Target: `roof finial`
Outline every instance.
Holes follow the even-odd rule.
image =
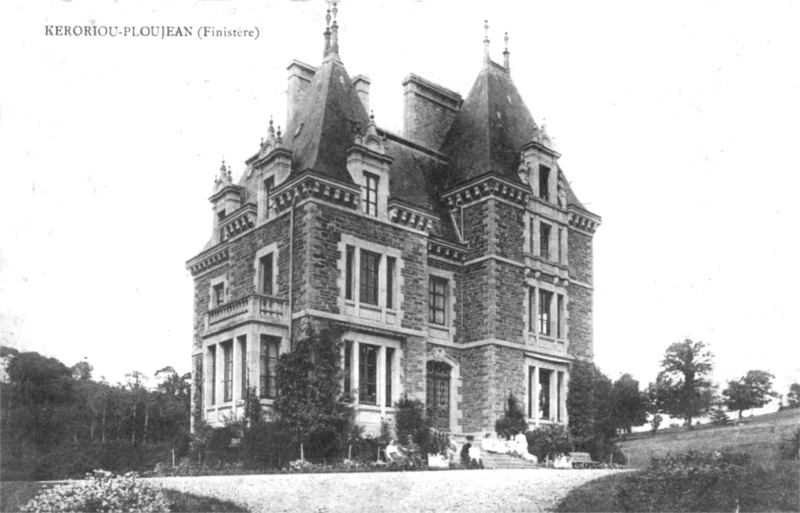
[[[489,52],[489,44],[488,31],[489,29],[488,20],[485,20],[484,28],[485,32],[484,47],[484,64],[488,65],[490,61]]]
[[[280,126],[278,126],[277,133],[276,144],[278,145],[282,144],[282,134]]]
[[[510,70],[509,59],[508,40],[509,40],[508,36],[508,32],[505,32],[504,43],[505,41],[505,48],[503,53],[504,57],[504,67],[508,70]]]
[[[330,7],[328,7],[326,15],[326,28],[324,32],[324,36],[325,44],[324,49],[323,58],[329,53],[330,49],[330,44],[331,32],[330,28],[331,12]]]
[[[268,132],[269,140],[274,140],[275,136],[275,130],[273,124],[273,119],[272,115],[270,116]]]
[[[338,14],[337,2],[333,2],[333,7],[332,11],[333,15],[333,21],[331,27],[331,51],[338,56],[339,47],[338,44],[338,24],[336,20],[337,12]]]

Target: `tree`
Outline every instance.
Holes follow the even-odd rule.
[[[90,381],[92,377],[93,366],[84,359],[84,360],[77,363],[71,367],[72,377],[77,380],[82,381]]]
[[[506,407],[503,416],[496,421],[495,426],[495,431],[500,435],[509,440],[518,433],[523,433],[527,431],[528,427],[525,414],[518,400],[513,394],[509,393],[506,403]]]
[[[651,421],[652,431],[656,433],[663,419],[662,414],[667,413],[668,408],[667,406],[673,386],[672,380],[661,371],[657,377],[656,381],[649,383],[645,393],[647,398],[647,411],[651,416]]]
[[[613,385],[613,419],[615,424],[615,428],[622,429],[628,433],[632,433],[632,427],[644,425],[647,421],[647,399],[644,393],[639,388],[639,382],[633,378],[630,374],[626,373],[621,376]]]
[[[312,441],[317,456],[326,457],[340,449],[351,422],[352,412],[341,389],[341,343],[332,332],[327,330],[313,333],[294,343],[293,351],[280,355],[277,368],[277,396],[274,404],[279,422],[293,433],[295,442],[301,446],[301,456],[304,456],[303,447]]]
[[[760,370],[750,370],[744,377],[728,382],[728,386],[723,392],[725,404],[730,411],[738,411],[738,418],[741,419],[744,410],[762,407],[768,403],[773,397],[777,397],[778,394],[772,390],[772,382],[774,375],[766,371]]]
[[[694,342],[688,338],[681,342],[675,342],[669,346],[661,363],[663,374],[672,380],[673,384],[669,391],[666,403],[667,412],[672,416],[685,419],[689,429],[692,429],[692,420],[704,414],[709,410],[713,396],[713,387],[707,377],[713,369],[712,359],[713,355],[707,348],[706,344],[700,341]]]
[[[569,416],[569,428],[576,450],[590,453],[595,460],[605,461],[614,449],[613,442],[615,431],[613,416],[612,382],[593,363],[581,361],[575,361],[572,368],[567,399],[567,405]]]
[[[787,395],[787,408],[796,408],[800,407],[800,383],[795,382],[790,385],[788,394]]]

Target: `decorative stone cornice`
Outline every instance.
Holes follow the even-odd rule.
[[[529,190],[524,185],[512,183],[494,175],[484,176],[473,182],[459,187],[442,195],[442,198],[448,207],[452,210],[456,209],[459,205],[465,205],[479,200],[484,197],[493,196],[505,199],[524,206],[527,202],[531,194]]]
[[[301,199],[312,197],[344,206],[357,211],[360,201],[360,196],[358,188],[352,185],[347,185],[327,180],[311,174],[306,174],[276,190],[274,198],[277,212],[281,212],[291,206],[293,197],[297,196]]]
[[[232,184],[228,184],[217,190],[214,193],[208,200],[212,203],[230,193],[234,193],[237,197],[241,197],[241,194],[244,190],[244,188],[240,186]]]
[[[399,224],[419,230],[428,232],[431,228],[435,220],[434,216],[409,206],[394,201],[390,201],[388,206],[389,216],[389,220],[393,223]]]
[[[572,227],[589,233],[594,234],[598,226],[600,226],[601,222],[600,218],[587,212],[577,210],[577,209],[570,207],[568,213],[568,224]]]
[[[428,252],[429,256],[434,256],[446,259],[460,264],[464,262],[466,251],[456,245],[442,241],[429,239],[428,244]]]
[[[221,222],[219,229],[220,231],[220,239],[224,242],[254,227],[257,219],[257,208],[253,203],[249,203],[242,207]]]
[[[193,276],[195,276],[207,270],[225,262],[228,261],[230,254],[228,246],[224,246],[204,255],[206,256],[201,255],[187,262],[187,268]]]

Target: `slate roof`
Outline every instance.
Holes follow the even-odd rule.
[[[379,130],[385,141],[386,155],[393,159],[390,169],[390,199],[427,211],[439,220],[434,225],[433,235],[455,242],[458,238],[450,213],[439,196],[461,183],[492,171],[515,183],[521,183],[517,173],[521,148],[530,141],[537,126],[506,69],[491,61],[481,71],[451,126],[440,151],[424,148],[395,134]],[[347,168],[347,151],[353,147],[356,133],[364,133],[370,120],[341,61],[337,56],[325,59],[315,74],[303,100],[283,135],[283,147],[290,150],[294,156],[291,177],[310,169],[328,177],[347,183],[353,183]],[[238,183],[245,188],[242,204],[256,199],[258,186],[248,167]],[[559,165],[559,172],[566,186],[568,204],[587,210],[577,198]]]
[[[447,180],[449,187],[492,171],[516,183],[520,182],[517,172],[520,152],[523,146],[531,140],[536,124],[506,69],[491,61],[481,71],[465,101],[452,124],[440,151],[450,157],[450,167]]]
[[[364,131],[369,123],[369,118],[342,63],[337,59],[326,59],[315,74],[304,99],[293,119],[288,121],[287,129],[284,135],[284,147],[292,151],[294,160],[293,169],[294,174],[310,169],[339,180],[352,183],[352,179],[347,171],[347,151],[353,146],[355,133]]]
[[[444,192],[444,185],[441,180],[447,173],[447,164],[446,160],[407,141],[394,134],[383,132],[386,136],[386,154],[394,160],[390,168],[390,198],[425,210],[436,216],[440,222],[435,224],[434,234],[443,238],[453,241],[458,241],[449,212],[439,197],[440,192]]]

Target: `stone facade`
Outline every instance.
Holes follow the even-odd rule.
[[[206,248],[186,264],[195,279],[193,362],[193,420],[218,424],[243,413],[245,390],[255,389],[266,412],[271,412],[275,391],[276,359],[311,329],[335,328],[342,341],[342,387],[352,400],[358,421],[374,434],[383,420],[392,421],[396,401],[405,396],[425,401],[436,426],[455,433],[476,434],[492,431],[510,393],[519,398],[531,425],[567,421],[566,402],[571,361],[592,358],[592,237],[601,220],[577,200],[564,176],[546,130],[536,124],[513,83],[507,66],[496,64],[488,58],[467,98],[412,74],[405,79],[405,134],[384,132],[367,113],[370,81],[365,77],[349,78],[339,55],[336,20],[326,31],[324,58],[319,68],[294,61],[289,66],[287,131],[283,134],[270,124],[266,138],[235,183],[229,166],[223,164],[212,195],[213,233]]]

